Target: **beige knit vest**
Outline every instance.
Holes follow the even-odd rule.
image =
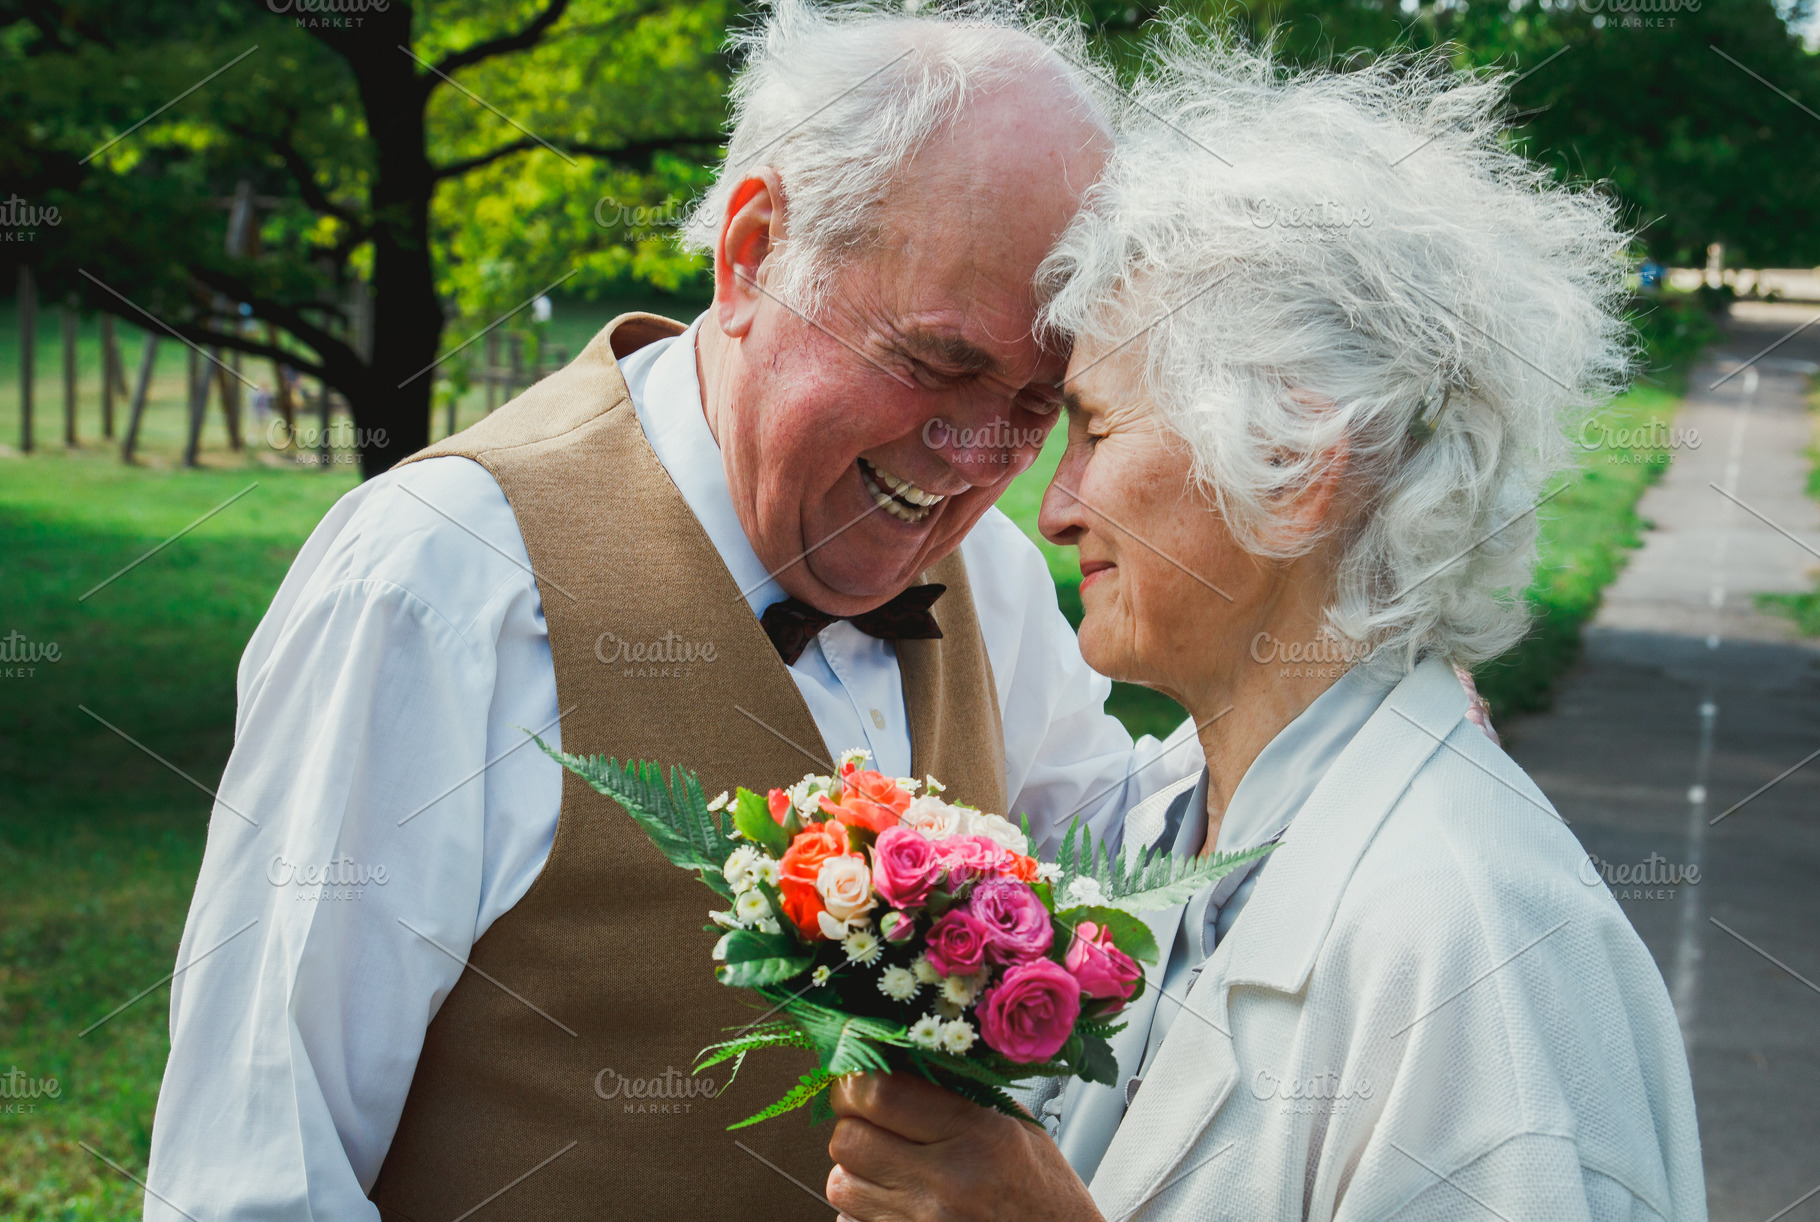
[[[473,945],[467,967],[429,1026],[399,1126],[371,1195],[385,1219],[660,1219],[735,1222],[824,1218],[828,1128],[811,1129],[806,1110],[730,1134],[725,1128],[782,1096],[814,1062],[804,1053],[754,1054],[725,1093],[727,1064],[690,1079],[696,1053],[760,1016],[749,995],[715,981],[706,915],[716,898],[694,878],[670,865],[619,806],[565,773],[557,831],[548,860],[529,892]],[[535,574],[550,638],[565,751],[682,765],[696,771],[706,792],[786,785],[854,744],[824,742],[790,675],[643,433],[614,358],[680,329],[673,321],[629,313],[609,324],[574,361],[474,427],[410,458],[461,455],[488,469],[510,502]],[[924,575],[949,587],[935,607],[943,638],[897,644],[916,775],[934,774],[949,784],[949,798],[1005,812],[1003,740],[993,683],[961,557],[956,552]]]

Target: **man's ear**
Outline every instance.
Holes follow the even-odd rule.
[[[715,317],[723,333],[732,338],[742,338],[750,329],[764,294],[759,287],[762,264],[773,254],[777,243],[783,240],[783,200],[780,178],[771,167],[759,167],[745,176],[730,194],[715,254]]]

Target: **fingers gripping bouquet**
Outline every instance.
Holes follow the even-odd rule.
[[[940,781],[893,779],[863,767],[868,752],[848,751],[835,776],[813,775],[763,796],[744,788],[707,802],[694,774],[673,768],[667,785],[658,765],[567,754],[543,749],[630,813],[674,865],[697,874],[725,906],[707,914],[721,936],[713,951],[721,983],[754,991],[766,1010],[757,1021],[700,1053],[695,1071],[732,1059],[735,1077],[746,1054],[772,1046],[814,1050],[820,1065],[785,1096],[732,1129],[809,1104],[817,1117],[830,1114],[824,1091],[840,1076],[855,1072],[911,1072],[982,1105],[1024,1116],[1003,1088],[1027,1079],[1070,1075],[1112,1085],[1117,1069],[1107,1038],[1121,1029],[1115,1017],[1145,986],[1140,962],[1156,962],[1157,945],[1137,912],[1166,908],[1267,850],[1188,860],[1160,854],[1132,863],[1098,850],[1078,824],[1071,826],[1053,863],[1030,856],[1028,831],[997,815],[942,800]]]

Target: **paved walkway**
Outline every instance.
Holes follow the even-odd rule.
[[[1702,1129],[1711,1217],[1718,1222],[1820,1222],[1820,642],[1798,640],[1789,621],[1755,610],[1755,592],[1811,590],[1820,571],[1820,503],[1805,495],[1812,425],[1803,400],[1810,375],[1820,368],[1820,322],[1744,369],[1741,364],[1820,312],[1820,306],[1736,305],[1725,338],[1697,371],[1675,427],[1701,444],[1682,448],[1640,506],[1653,528],[1607,595],[1580,664],[1564,683],[1552,711],[1507,726],[1512,752],[1556,803],[1605,874],[1668,982],[1689,1048]]]

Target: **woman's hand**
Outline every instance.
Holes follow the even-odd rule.
[[[830,1202],[851,1222],[958,1222],[975,1219],[1003,1222],[1104,1222],[1086,1188],[1042,1128],[978,1106],[921,1079],[906,1075],[854,1075],[835,1084],[831,1100],[838,1119],[829,1149],[835,1163],[826,1186]]]

